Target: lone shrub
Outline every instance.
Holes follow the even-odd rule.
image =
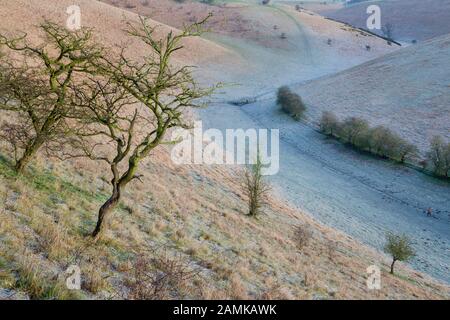
[[[394,275],[394,266],[397,261],[407,261],[411,259],[415,254],[411,241],[406,235],[397,235],[389,232],[386,236],[387,242],[384,249],[386,253],[390,254],[392,257],[393,261],[392,261],[390,273]]]
[[[309,225],[305,224],[304,225],[300,225],[296,227],[294,235],[294,239],[299,249],[303,249],[310,241],[313,235],[313,231],[311,229]]]
[[[294,119],[299,120],[304,116],[304,112],[306,111],[306,107],[303,102],[300,96],[290,90],[287,86],[284,86],[279,88],[277,96],[277,103],[281,108],[285,112],[293,117]]]
[[[255,217],[259,215],[261,211],[263,205],[266,203],[268,194],[270,190],[270,186],[265,182],[262,173],[263,165],[260,158],[259,154],[258,154],[256,163],[250,167],[247,167],[245,172],[244,187],[244,193],[248,198],[248,215]]]
[[[158,250],[152,253],[152,258],[140,256],[132,263],[132,267],[125,279],[126,286],[128,290],[127,295],[123,298],[131,300],[159,300],[179,298],[184,296],[183,292],[188,282],[198,277],[200,270],[191,267],[188,261],[179,254],[175,255],[171,255],[165,250]]]

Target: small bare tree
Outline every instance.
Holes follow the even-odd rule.
[[[342,134],[342,138],[346,141],[353,145],[357,145],[357,140],[363,136],[369,129],[369,125],[367,121],[363,119],[355,117],[351,117],[346,119],[345,119],[341,127]]]
[[[321,118],[320,123],[320,127],[321,131],[327,135],[334,136],[336,133],[338,129],[340,124],[339,121],[334,113],[329,111],[324,111]]]
[[[73,32],[51,22],[45,22],[40,27],[44,35],[44,43],[40,45],[32,45],[27,40],[27,33],[17,37],[10,37],[0,34],[0,48],[6,48],[10,54],[2,58],[2,75],[0,79],[0,87],[3,103],[0,101],[0,109],[11,111],[17,115],[17,121],[19,125],[15,127],[14,137],[20,135],[24,140],[19,144],[15,144],[15,150],[20,147],[24,151],[16,163],[17,172],[22,173],[25,167],[43,145],[55,139],[61,131],[65,130],[65,123],[66,117],[70,111],[69,107],[70,85],[74,83],[77,75],[95,73],[97,63],[102,51],[98,45],[93,44],[91,30],[85,29]],[[29,130],[28,135],[24,135],[24,129]],[[10,125],[9,132],[14,127]],[[20,59],[14,58],[20,55]],[[13,143],[18,142],[14,138]]]
[[[199,99],[210,95],[216,88],[200,88],[193,78],[190,66],[176,67],[171,66],[171,59],[174,53],[183,48],[181,41],[186,38],[200,35],[206,19],[187,27],[177,35],[170,31],[165,38],[159,40],[155,39],[154,28],[150,26],[147,19],[141,17],[139,26],[129,23],[127,32],[145,43],[151,51],[142,63],[128,58],[124,48],[118,60],[105,59],[101,67],[104,79],[95,78],[74,89],[76,97],[74,103],[77,110],[81,110],[79,118],[80,125],[71,144],[71,152],[65,154],[71,157],[86,156],[93,160],[106,162],[111,170],[112,177],[111,181],[112,191],[111,196],[100,208],[96,227],[91,236],[98,239],[104,228],[104,222],[120,202],[124,190],[130,182],[141,177],[137,173],[140,164],[158,145],[176,143],[165,138],[169,129],[177,127],[187,128],[191,127],[183,112],[188,108],[202,106]]]
[[[250,166],[245,169],[244,189],[244,193],[248,198],[248,215],[254,217],[258,216],[261,212],[262,208],[265,204],[267,202],[267,198],[270,191],[270,186],[264,181],[264,177],[262,173],[263,165],[260,156],[258,152],[256,163]]]
[[[392,233],[388,233],[386,236],[387,242],[385,248],[385,252],[391,255],[393,259],[390,272],[392,274],[394,274],[394,266],[397,261],[407,261],[411,259],[415,254],[411,241],[406,235],[396,235]]]
[[[431,139],[430,145],[430,150],[427,155],[429,161],[435,174],[439,176],[450,177],[450,143],[445,143],[444,139],[440,136],[436,136]]]

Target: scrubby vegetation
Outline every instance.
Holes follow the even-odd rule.
[[[299,120],[303,117],[306,110],[306,107],[299,95],[291,91],[289,87],[283,86],[278,89],[277,98],[277,103],[281,108],[285,112],[293,117],[294,119]]]
[[[174,255],[164,248],[157,248],[149,255],[142,255],[138,257],[130,264],[125,281],[127,289],[125,295],[121,298],[135,300],[165,300],[182,295],[185,288],[188,287],[188,281],[194,281],[198,276],[201,269],[191,267],[187,258],[179,253]],[[153,257],[151,259],[147,258],[149,256]]]
[[[310,242],[313,236],[313,232],[310,226],[305,224],[306,225],[300,225],[296,227],[294,234],[294,239],[297,244],[298,247],[301,251]]]

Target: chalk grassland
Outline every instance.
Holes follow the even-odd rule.
[[[303,299],[339,298],[358,299],[449,299],[449,288],[400,264],[396,277],[388,274],[389,259],[345,235],[318,223],[299,211],[290,207],[273,196],[264,215],[257,219],[246,218],[246,199],[241,196],[240,182],[241,174],[237,168],[193,166],[176,167],[171,161],[167,149],[158,148],[142,168],[143,182],[134,184],[125,195],[126,200],[114,216],[104,240],[94,245],[87,236],[96,222],[96,211],[108,194],[108,171],[106,167],[81,159],[63,163],[43,158],[37,159],[23,178],[17,177],[12,170],[8,147],[2,141],[0,148],[0,297],[13,299],[26,298],[143,298],[136,289],[136,270],[142,267],[142,261],[149,265],[162,261],[156,248],[164,247],[169,260],[177,258],[190,270],[196,270],[196,276],[186,281],[173,281],[168,283],[163,298],[193,298],[216,299],[224,298]],[[37,35],[34,25],[46,18],[62,21],[59,12],[75,2],[42,0],[13,2],[1,0],[0,29],[15,30],[18,22],[36,41]],[[112,44],[124,40],[121,21],[125,18],[135,20],[136,15],[93,1],[74,1],[82,6],[86,25],[97,27],[100,33],[99,40]],[[231,51],[202,39],[186,44],[187,50],[176,59],[178,63],[200,63],[220,58],[223,63],[240,60]],[[65,270],[72,264],[80,265],[82,273],[82,291],[68,291],[65,286]],[[366,285],[367,267],[373,263],[382,267],[382,290],[369,292]],[[312,231],[312,238],[309,244],[300,249],[294,235],[297,226],[307,224]],[[169,29],[163,25],[162,32]],[[150,294],[145,298],[156,298]]]
[[[326,9],[320,7],[320,13],[325,16],[345,22],[357,27],[367,29],[366,21],[368,16],[366,10],[369,5],[378,5],[381,9],[383,25],[390,24],[393,26],[393,37],[397,40],[411,43],[413,40],[422,41],[450,33],[450,26],[448,22],[450,18],[450,0],[397,0],[395,1],[387,0],[381,1],[368,1],[347,7],[338,9],[334,8]],[[374,30],[376,33],[383,34],[382,30]]]
[[[91,162],[81,160],[63,164],[42,159],[35,163],[27,176],[17,179],[11,170],[8,159],[2,157],[0,163],[0,239],[0,284],[2,296],[16,298],[129,298],[133,288],[128,279],[133,279],[137,259],[151,262],[156,256],[152,248],[165,247],[168,255],[182,258],[188,268],[198,271],[198,275],[189,281],[170,284],[169,294],[164,298],[237,299],[364,299],[448,299],[449,289],[421,274],[399,265],[397,276],[389,275],[389,259],[362,245],[345,235],[322,225],[274,198],[258,220],[246,216],[246,200],[241,196],[239,172],[222,167],[174,167],[165,149],[159,149],[144,167],[143,183],[136,183],[125,196],[126,200],[116,212],[103,241],[94,245],[87,236],[95,225],[97,209],[108,195],[106,168],[93,166]],[[78,264],[82,271],[82,291],[69,291],[65,289],[65,269],[72,264]],[[369,291],[366,285],[367,267],[374,264],[382,268],[382,290]],[[300,249],[294,234],[297,225],[307,225],[313,233],[308,245]]]
[[[204,64],[197,74],[208,83],[212,81],[222,81],[236,85],[228,89],[235,99],[248,96],[257,95],[267,91],[272,91],[281,85],[292,84],[337,72],[397,50],[398,46],[391,46],[384,40],[343,24],[328,20],[309,11],[301,12],[295,10],[294,6],[276,2],[267,6],[261,5],[255,1],[233,2],[213,6],[191,1],[187,1],[179,4],[169,0],[141,2],[135,2],[129,7],[126,0],[101,0],[117,7],[148,16],[176,28],[202,18],[210,11],[213,15],[207,25],[209,32],[203,37],[234,54],[228,59],[209,59],[212,63]]]

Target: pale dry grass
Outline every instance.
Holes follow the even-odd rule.
[[[174,284],[171,298],[238,299],[309,299],[313,298],[388,299],[444,299],[449,297],[449,288],[400,265],[397,276],[388,275],[386,257],[338,232],[319,224],[303,213],[290,207],[274,196],[270,199],[266,213],[255,220],[246,216],[246,201],[240,189],[241,171],[234,167],[200,166],[174,166],[166,149],[158,148],[141,168],[143,183],[135,182],[125,191],[123,204],[116,210],[101,241],[93,243],[88,236],[94,227],[98,208],[109,194],[109,170],[106,166],[83,159],[61,162],[40,157],[34,162],[25,177],[16,177],[12,171],[7,148],[0,144],[0,287],[7,287],[33,298],[70,298],[63,286],[65,271],[69,265],[78,264],[82,271],[82,290],[78,293],[80,298],[126,298],[126,281],[138,256],[150,262],[154,257],[150,247],[166,247],[169,253],[183,255],[193,267],[201,268],[198,276],[181,287]],[[2,7],[1,26],[11,29],[18,20],[26,22],[25,29],[38,21],[26,19],[26,8],[32,9],[35,2],[20,1],[13,3],[0,1]],[[122,12],[118,10],[106,17],[102,14],[104,41],[120,41],[122,35],[118,33]],[[212,53],[204,39],[187,44],[189,48],[196,48],[178,59],[201,60],[201,49],[208,49],[210,59],[217,59],[228,53],[215,45]],[[366,268],[372,264],[377,264],[383,268],[383,286],[380,292],[368,291],[365,284]],[[300,251],[292,237],[296,226],[308,224],[313,231],[311,242]],[[47,15],[66,6],[71,1],[50,2],[40,0],[36,16]],[[104,5],[85,0],[78,2],[88,9],[87,21],[98,21]],[[127,13],[129,18],[136,19],[135,15]],[[4,12],[16,13],[5,16]]]
[[[94,169],[93,163],[84,160],[65,163],[51,161],[52,170],[48,170],[49,162],[36,161],[32,171],[38,172],[33,178],[38,184],[29,182],[31,171],[26,179],[9,177],[7,163],[2,162],[0,197],[9,199],[8,206],[1,206],[0,236],[3,240],[0,252],[8,270],[13,270],[18,262],[23,271],[0,273],[3,282],[34,297],[66,297],[57,290],[43,288],[42,284],[63,277],[65,268],[71,264],[80,264],[83,274],[83,297],[118,298],[130,268],[130,263],[140,255],[152,256],[146,248],[153,246],[166,246],[170,252],[183,255],[202,271],[181,290],[180,295],[191,298],[278,299],[357,299],[448,298],[448,288],[399,265],[399,277],[388,275],[387,269],[388,259],[344,235],[324,226],[272,197],[267,212],[258,219],[246,217],[246,203],[239,190],[239,172],[233,168],[211,167],[176,167],[171,164],[168,151],[159,148],[143,167],[143,184],[136,183],[125,192],[123,205],[114,213],[104,240],[94,245],[86,235],[93,229],[97,209],[105,195],[102,190],[102,170]],[[383,289],[377,293],[366,289],[366,269],[371,263],[383,267]],[[300,251],[294,235],[297,225],[307,225],[312,231],[310,241]],[[23,252],[32,252],[32,257],[41,261],[32,269],[28,268]],[[54,199],[56,191],[59,197]],[[42,270],[54,270],[49,273]],[[49,179],[49,183],[42,186]]]

